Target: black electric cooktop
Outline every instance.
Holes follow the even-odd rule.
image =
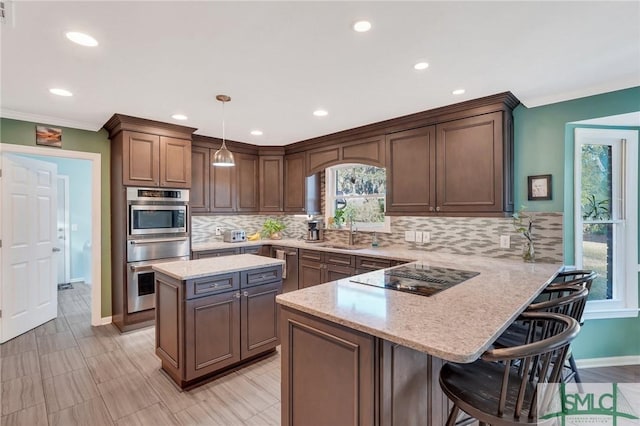
[[[381,271],[376,271],[349,278],[353,282],[363,284],[420,295],[425,296],[430,296],[454,286],[478,275],[478,272],[422,265],[420,264],[410,264],[387,270]]]

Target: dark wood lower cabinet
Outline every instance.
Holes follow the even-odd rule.
[[[438,377],[443,360],[283,306],[282,310],[282,425],[369,425],[392,426],[430,425],[437,426],[445,424],[449,409],[449,403],[439,386]]]
[[[163,369],[182,389],[194,386],[229,369],[238,368],[245,363],[250,362],[275,349],[280,342],[280,309],[275,299],[282,289],[281,265],[232,273],[218,274],[186,280],[179,280],[156,271],[156,353],[161,360]]]
[[[374,425],[375,395],[374,361],[375,339],[371,336],[301,314],[283,307],[282,350],[282,425]]]
[[[185,314],[185,381],[190,381],[236,363],[241,360],[240,341],[240,301],[235,292],[227,292],[220,294],[186,301]]]

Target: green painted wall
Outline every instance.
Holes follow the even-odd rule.
[[[514,112],[515,146],[515,206],[525,205],[531,211],[564,212],[564,250],[565,263],[570,264],[574,261],[573,250],[573,131],[576,126],[567,123],[576,121],[640,111],[640,86],[619,91],[533,108],[517,107]],[[622,319],[592,320],[586,322],[580,334],[572,346],[576,359],[640,355],[640,317]],[[527,175],[552,174],[553,200],[531,202],[527,201]]]
[[[67,128],[63,128],[63,149],[67,150],[97,153],[101,155],[101,215],[102,219],[101,234],[101,312],[103,318],[111,315],[111,262],[110,209],[110,143],[107,132],[103,130],[96,132]],[[2,118],[0,118],[0,142],[5,143],[31,146],[35,146],[35,123]],[[55,123],[38,123],[55,125]]]

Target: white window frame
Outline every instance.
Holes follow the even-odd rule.
[[[342,164],[335,166],[329,167],[325,169],[325,223],[329,224],[329,218],[333,217],[335,213],[335,205],[332,201],[335,197],[336,184],[335,179],[335,171],[338,169],[361,166],[367,164],[360,164],[353,163],[349,164]],[[358,230],[368,232],[391,233],[390,216],[387,215],[385,210],[385,220],[378,226],[373,226],[360,222],[354,222],[354,227]],[[385,202],[386,200],[386,193],[385,195]]]
[[[616,263],[613,267],[613,289],[612,300],[592,300],[587,302],[584,319],[638,317],[638,273],[640,269],[638,262],[638,171],[638,131],[634,130],[591,128],[575,128],[574,172],[574,239],[575,261],[578,268],[582,268],[582,248],[583,224],[581,202],[582,146],[586,144],[598,144],[612,146],[613,196],[619,198],[609,203],[613,221],[602,221],[606,223],[614,222],[614,257]]]

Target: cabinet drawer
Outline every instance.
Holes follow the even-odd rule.
[[[307,260],[319,262],[322,262],[323,253],[321,252],[311,250],[301,249],[300,250],[300,259],[303,260]]]
[[[224,249],[212,250],[198,251],[194,251],[192,257],[194,259],[200,259],[207,258],[224,256],[240,254],[240,248]]]
[[[248,271],[241,272],[241,288],[251,287],[254,286],[274,282],[281,281],[282,277],[282,266],[277,266],[275,267],[270,267]]]
[[[358,256],[356,259],[356,268],[359,269],[377,270],[391,267],[392,260],[388,259],[384,259],[367,257],[362,257]]]
[[[351,267],[355,266],[354,256],[346,254],[329,252],[325,252],[325,263],[329,265],[333,265]]]
[[[243,247],[241,251],[244,254],[250,254],[261,255],[263,246],[246,246],[248,247]]]
[[[239,289],[239,273],[233,273],[223,274],[207,277],[191,279],[186,282],[186,300],[222,292],[235,290]]]

